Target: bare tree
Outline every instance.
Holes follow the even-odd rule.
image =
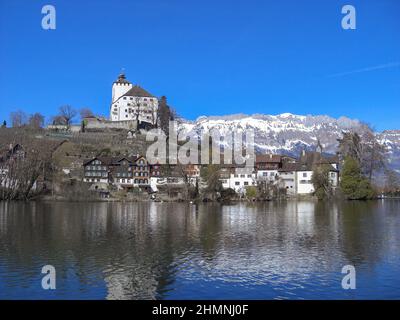
[[[28,120],[29,127],[36,129],[42,128],[44,125],[44,117],[42,114],[38,113],[33,113],[29,118],[29,122]]]
[[[65,118],[59,115],[57,115],[52,117],[51,122],[54,125],[65,125],[67,124]]]
[[[390,169],[385,169],[385,183],[384,192],[389,194],[392,193],[394,194],[399,192],[400,190],[400,178],[399,174],[395,171]]]
[[[386,164],[385,161],[385,155],[386,151],[384,146],[378,141],[372,128],[366,124],[363,124],[363,130],[360,134],[355,132],[349,132],[343,133],[342,139],[338,139],[339,143],[339,153],[343,161],[347,157],[351,157],[354,161],[355,159],[361,168],[363,174],[368,177],[370,181],[371,181],[375,172],[384,168]]]
[[[23,149],[15,152],[11,149],[9,154],[1,159],[0,164],[0,199],[5,200],[24,199],[28,199],[39,191],[38,180],[40,176],[44,178],[46,166],[47,168],[50,164],[53,150],[41,140],[32,138],[28,133],[23,132],[17,135],[16,139],[22,142]]]
[[[27,116],[25,112],[21,110],[16,110],[18,111],[12,112],[10,113],[10,117],[12,125],[12,127],[21,127],[25,125],[26,125],[28,117]]]
[[[59,107],[59,116],[63,118],[64,118],[66,126],[70,126],[73,119],[77,114],[77,112],[72,106],[68,105],[64,105]]]
[[[378,141],[374,132],[372,128],[365,124],[365,130],[361,137],[362,142],[361,165],[362,172],[368,177],[369,181],[371,181],[374,173],[379,170],[383,169],[386,166],[385,159],[386,148]]]
[[[339,154],[341,157],[342,162],[347,156],[348,156],[354,159],[355,159],[359,162],[361,162],[361,155],[362,151],[361,142],[361,138],[359,134],[355,132],[343,132],[343,135],[341,139],[338,139],[339,145]]]
[[[92,117],[94,117],[94,114],[91,109],[84,107],[79,110],[81,120],[82,119]]]

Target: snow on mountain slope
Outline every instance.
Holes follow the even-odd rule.
[[[400,172],[400,130],[387,130],[377,134],[378,140],[378,141],[386,147],[387,152],[388,156],[388,160],[392,168],[394,168],[399,174]]]
[[[361,124],[358,120],[354,120],[344,117],[337,119],[328,116],[296,115],[288,113],[277,115],[264,115],[258,114],[249,116],[244,114],[216,117],[217,116],[205,117],[200,117],[195,122],[183,121],[180,125],[180,130],[186,130],[191,135],[200,135],[201,132],[208,131],[213,128],[218,129],[222,136],[235,130],[245,132],[249,130],[254,130],[256,152],[269,152],[293,155],[298,155],[302,149],[315,150],[318,138],[324,148],[324,152],[331,153],[336,153],[337,139],[341,137],[342,131],[352,129],[361,130]]]
[[[206,132],[213,128],[218,129],[221,135],[225,135],[234,131],[248,132],[249,129],[254,131],[255,146],[256,152],[265,153],[277,153],[298,156],[303,149],[310,150],[315,150],[317,146],[317,141],[320,140],[324,152],[334,154],[337,150],[338,143],[337,139],[341,138],[342,132],[350,129],[361,132],[364,127],[360,121],[342,117],[338,119],[323,115],[296,115],[287,113],[276,115],[267,115],[257,114],[253,115],[235,114],[237,115],[200,117],[195,121],[182,120],[179,125],[179,130],[185,130],[190,135],[200,136],[201,132]],[[376,133],[379,141],[387,147],[390,166],[396,169],[400,174],[400,130],[392,130]]]

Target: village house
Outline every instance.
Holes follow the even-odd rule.
[[[112,184],[120,188],[128,189],[136,187],[140,187],[148,190],[150,186],[150,178],[157,178],[160,174],[159,165],[149,165],[145,157],[138,155],[137,156],[127,157],[122,156],[120,157],[98,157],[84,162],[84,182]]]
[[[86,182],[98,183],[102,183],[109,184],[109,167],[111,163],[112,159],[111,157],[97,157],[87,161],[83,163],[84,169],[84,176],[83,181]]]
[[[296,193],[296,172],[298,167],[298,163],[288,162],[282,165],[282,166],[278,171],[278,173],[280,181],[282,188],[286,189],[286,194],[289,195],[295,195]]]
[[[264,155],[256,155],[255,164],[257,175],[257,180],[266,180],[270,182],[276,182],[279,178],[279,169],[281,169],[285,163],[294,163],[296,160],[292,157],[273,154],[268,154]]]
[[[247,170],[235,170],[239,168],[234,165],[223,165],[223,167],[220,171],[220,180],[224,189],[229,189],[227,188],[233,189],[236,193],[244,195],[246,192],[246,188],[252,186],[256,186],[256,170],[245,171]],[[238,169],[243,169],[242,167]]]
[[[339,181],[339,160],[337,156],[328,157],[323,155],[319,152],[307,152],[303,151],[301,157],[296,165],[295,172],[295,193],[299,195],[312,194],[315,190],[312,181],[313,172],[316,167],[324,165],[328,166],[329,170],[329,177],[331,185],[334,191],[338,187]]]
[[[313,194],[314,190],[312,179],[313,172],[317,166],[327,165],[329,169],[329,178],[333,189],[337,188],[339,181],[338,158],[334,156],[329,157],[317,152],[303,152],[298,161],[291,157],[271,154],[263,155],[257,155],[254,169],[249,171],[239,170],[243,168],[230,164],[221,165],[220,172],[220,181],[224,189],[232,189],[240,195],[246,194],[247,188],[264,184],[276,186],[280,189],[285,189],[288,196]],[[114,185],[120,188],[128,189],[139,187],[149,191],[157,192],[180,193],[190,185],[195,187],[201,179],[200,174],[201,164],[171,165],[149,164],[144,156],[136,155],[137,156],[105,157],[97,157],[84,163],[84,182]]]
[[[195,186],[197,182],[198,182],[200,178],[201,166],[200,164],[188,164],[183,166],[184,173],[187,178],[188,182]]]

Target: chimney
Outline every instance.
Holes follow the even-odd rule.
[[[304,148],[302,151],[302,156],[305,156],[306,154],[306,152]]]
[[[11,142],[9,145],[9,150],[11,151],[13,148],[13,144]]]

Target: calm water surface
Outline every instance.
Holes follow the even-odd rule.
[[[378,201],[371,202],[326,203],[306,202],[274,202],[251,205],[242,204],[229,206],[150,203],[0,203],[0,299],[262,299],[400,299],[400,201]],[[46,291],[41,288],[41,267],[48,264],[53,265],[57,272],[57,289]],[[343,290],[341,286],[343,265],[355,265],[357,273],[357,290]]]

